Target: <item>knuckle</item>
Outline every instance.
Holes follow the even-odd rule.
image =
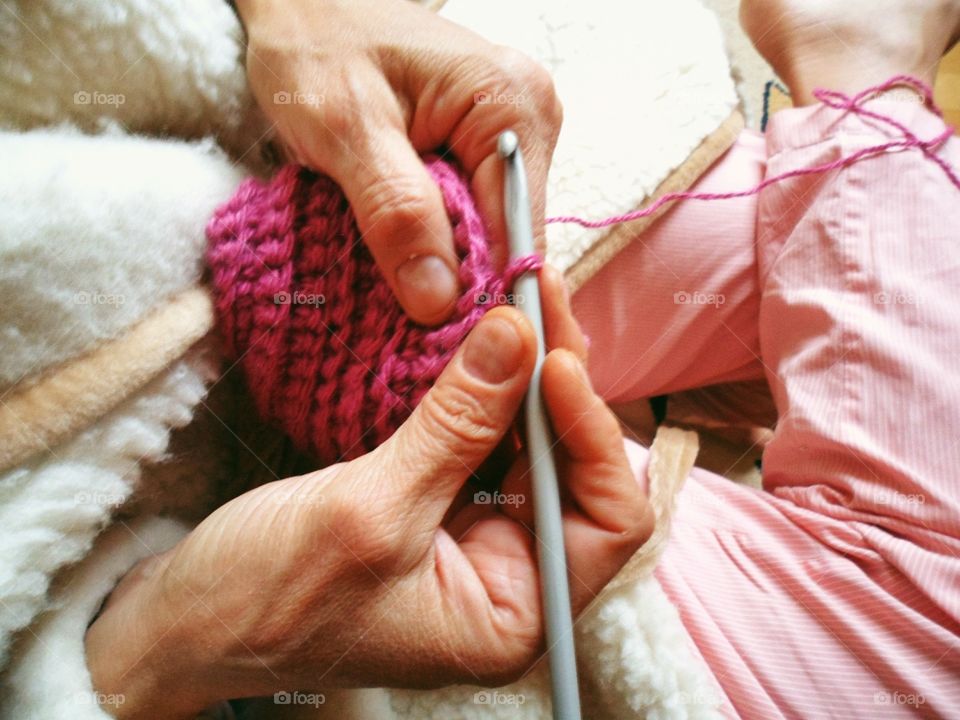
[[[305,90],[310,90],[318,97],[324,98],[322,103],[305,103],[298,106],[300,111],[313,120],[311,126],[327,146],[329,152],[342,152],[356,144],[363,138],[367,128],[360,110],[366,100],[356,89],[363,85],[362,73],[348,65],[338,64],[327,68],[322,80],[318,80],[313,74],[302,73],[297,86]]]
[[[502,67],[502,71],[522,89],[523,94],[532,98],[538,114],[546,114],[546,119],[553,124],[555,120],[557,124],[562,117],[562,106],[559,100],[553,78],[550,72],[542,65],[521,52],[514,50],[505,51]]]
[[[501,70],[506,77],[513,78],[523,81],[528,79],[537,73],[538,69],[544,69],[539,64],[526,54],[514,48],[506,46],[502,46],[498,48],[498,64]]]
[[[529,89],[532,95],[545,105],[552,104],[557,101],[557,94],[552,76],[546,68],[539,64],[531,61],[523,66],[523,70],[520,76],[521,80]]]
[[[382,522],[370,508],[376,505],[361,498],[344,498],[333,502],[326,523],[326,528],[332,536],[323,544],[330,549],[339,548],[338,553],[342,559],[341,565],[352,575],[358,564],[378,575],[388,571],[399,561],[398,545],[394,524]]]
[[[366,215],[366,232],[376,229],[376,236],[389,238],[391,242],[400,244],[420,234],[424,220],[431,212],[431,198],[422,184],[410,177],[394,176],[379,179],[373,182],[364,189],[359,200],[360,207],[369,209]]]
[[[421,405],[425,427],[433,439],[445,445],[460,447],[485,446],[497,440],[501,429],[486,405],[472,393],[465,389],[450,385],[439,388],[437,392],[428,394]]]
[[[319,107],[304,107],[299,110],[307,120],[314,133],[322,150],[332,157],[337,157],[349,152],[349,148],[356,144],[355,139],[358,133],[356,120],[351,113],[342,109],[346,106],[346,102],[340,97],[328,95],[326,104]],[[342,108],[333,110],[328,108]]]

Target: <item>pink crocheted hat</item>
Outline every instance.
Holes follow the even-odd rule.
[[[493,268],[483,225],[461,172],[439,159],[427,159],[426,166],[442,192],[461,263],[459,279],[464,291],[450,320],[440,328],[426,328],[411,321],[402,311],[364,244],[344,194],[332,180],[297,166],[287,166],[268,182],[246,179],[232,199],[215,213],[207,228],[216,310],[228,354],[241,364],[261,417],[278,424],[298,446],[324,464],[357,457],[384,442],[407,417],[439,375],[467,333],[490,307],[505,298],[510,279]]]

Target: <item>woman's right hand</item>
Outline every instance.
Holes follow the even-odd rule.
[[[537,351],[532,327],[515,308],[495,308],[484,317],[407,422],[383,445],[361,458],[307,475],[263,485],[218,509],[170,552],[146,562],[126,577],[88,633],[86,647],[95,685],[100,692],[124,695],[118,717],[156,717],[160,706],[172,717],[189,717],[218,699],[363,685],[423,687],[454,683],[501,684],[519,677],[542,655],[543,627],[526,461],[521,455],[508,473],[501,504],[471,502],[464,485],[511,427],[531,377]],[[573,603],[579,611],[594,597],[652,532],[652,512],[628,465],[617,420],[591,388],[583,367],[584,341],[570,313],[559,274],[548,270],[541,274],[550,351],[543,367],[544,400],[558,440],[556,450],[565,500],[564,521]]]

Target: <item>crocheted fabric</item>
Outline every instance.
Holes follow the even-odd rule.
[[[426,167],[441,189],[461,264],[459,278],[464,291],[449,322],[437,329],[413,323],[401,309],[363,242],[350,208],[340,188],[329,178],[297,166],[287,166],[268,182],[248,178],[210,221],[207,232],[218,321],[229,355],[241,364],[261,417],[278,424],[300,448],[325,464],[359,456],[386,440],[405,420],[442,371],[467,333],[490,308],[505,301],[514,277],[540,264],[534,256],[512,264],[503,274],[493,269],[485,231],[464,178],[457,168],[439,159],[426,159]]]

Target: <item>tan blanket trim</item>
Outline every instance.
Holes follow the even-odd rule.
[[[739,111],[734,111],[718,128],[705,138],[683,163],[667,177],[641,207],[647,207],[658,198],[668,193],[687,191],[707,171],[714,162],[730,148],[744,127],[744,120]],[[593,244],[565,273],[567,284],[571,292],[575,292],[635,238],[649,227],[673,205],[667,204],[654,214],[631,222],[614,226],[610,233]]]
[[[652,571],[664,549],[669,533],[676,495],[682,487],[694,464],[699,448],[697,433],[680,429],[660,426],[651,447],[647,472],[649,498],[656,517],[654,531],[646,543],[635,553],[598,597],[593,600],[594,604],[607,593],[649,575]]]
[[[179,294],[133,326],[125,335],[107,342],[84,355],[67,362],[29,386],[0,400],[0,471],[22,462],[37,451],[51,448],[105,414],[155,377],[209,331],[213,324],[213,309],[208,290],[193,288]]]

